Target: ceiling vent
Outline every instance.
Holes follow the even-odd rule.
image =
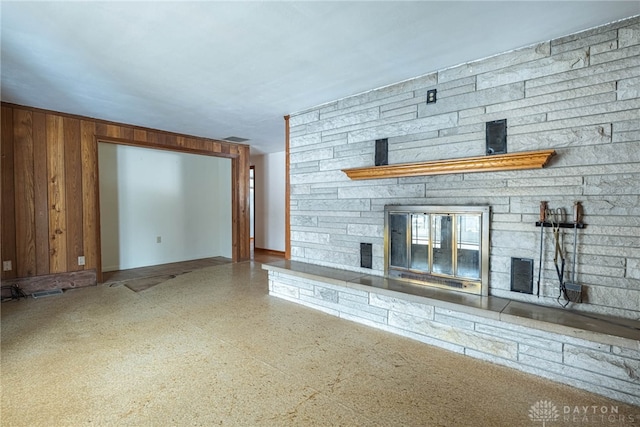
[[[235,136],[230,136],[223,139],[226,141],[237,143],[241,143],[244,142],[249,141],[249,139]]]

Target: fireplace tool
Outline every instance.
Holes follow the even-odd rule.
[[[558,208],[554,210],[546,209],[545,216],[549,219],[553,232],[555,246],[554,259],[554,265],[558,276],[560,292],[557,299],[558,303],[564,307],[568,306],[569,300],[567,296],[564,280],[565,260],[562,247],[564,240],[564,234],[560,232],[561,225],[566,221],[566,214],[564,208]],[[565,304],[560,303],[560,299],[563,295],[568,302]]]
[[[571,281],[564,283],[564,295],[567,302],[571,302],[578,303],[582,302],[582,286],[576,282],[576,265],[577,243],[577,233],[578,225],[581,224],[582,216],[582,207],[579,201],[575,201],[573,208],[573,214],[574,222],[573,227],[574,231],[573,252],[572,270]]]
[[[540,215],[539,219],[540,225],[540,246],[539,261],[539,265],[537,285],[537,297],[539,298],[540,294],[541,276],[542,269],[543,247],[544,225],[546,219],[546,215],[548,208],[546,201],[540,201]]]

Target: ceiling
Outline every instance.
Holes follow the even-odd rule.
[[[284,116],[320,104],[424,74],[639,14],[640,1],[513,1],[497,2],[485,1],[273,2],[21,2],[1,1],[1,97],[3,101],[118,122],[217,139],[231,136],[248,138],[254,154],[284,151]]]

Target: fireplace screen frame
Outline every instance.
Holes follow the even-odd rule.
[[[384,223],[384,257],[385,275],[391,278],[403,280],[422,285],[484,296],[488,296],[490,235],[489,230],[490,206],[449,206],[427,205],[386,205]],[[477,266],[479,270],[477,274],[467,275],[476,277],[465,277],[464,273],[459,274],[457,263],[463,254],[462,237],[458,238],[458,231],[462,222],[461,218],[479,218],[478,245]],[[451,274],[438,270],[434,262],[436,252],[434,247],[444,247],[442,239],[445,234],[444,226],[436,227],[436,216],[441,222],[444,217],[450,218],[451,224],[448,228],[450,236],[449,242]],[[403,261],[405,266],[398,266],[397,258],[392,262],[392,240],[397,239],[398,230],[393,231],[391,221],[394,215],[406,215],[404,230],[399,230],[401,241],[403,231],[406,246]],[[416,268],[416,263],[412,263],[412,253],[415,248],[412,243],[421,240],[423,244],[425,238],[427,242],[424,249],[427,255],[425,268]],[[429,227],[423,230],[423,235],[413,239],[412,235],[418,233],[416,225],[411,216],[419,218],[428,214]],[[402,225],[393,227],[402,229]],[[396,237],[390,237],[394,231]]]

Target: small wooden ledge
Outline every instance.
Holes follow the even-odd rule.
[[[352,180],[376,179],[402,177],[435,175],[446,174],[503,171],[543,168],[554,154],[555,150],[534,151],[482,156],[414,163],[345,169],[341,170]]]

